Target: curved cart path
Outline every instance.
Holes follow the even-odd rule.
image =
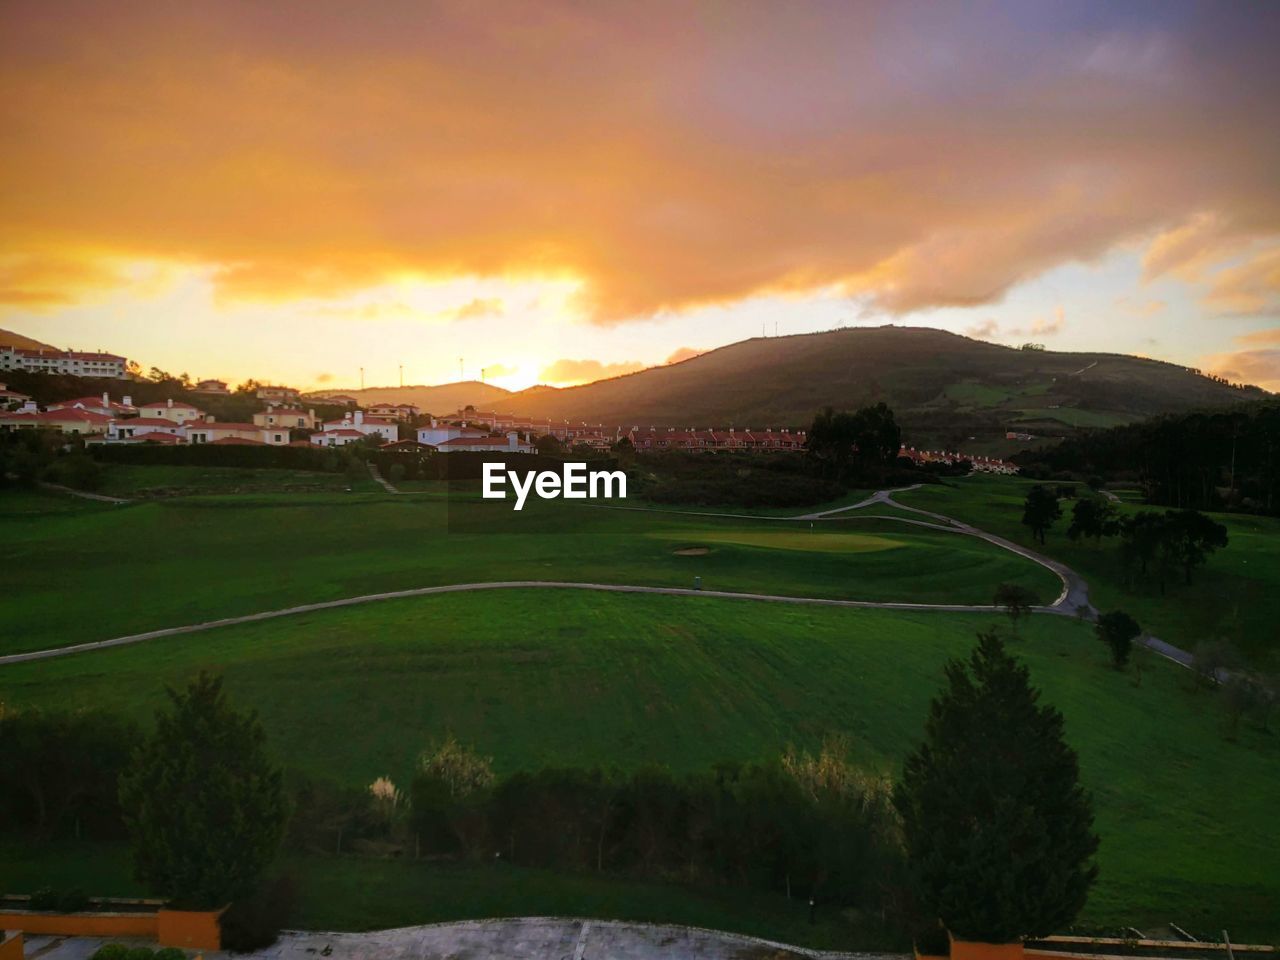
[[[501,589],[566,589],[755,601],[804,605],[937,612],[992,612],[1001,609],[989,604],[939,604],[853,600],[683,588],[562,581],[522,580],[447,584],[323,601],[55,648],[0,656],[0,665],[52,658],[287,616],[382,601],[449,593]],[[901,504],[893,500],[892,494],[918,488],[918,484],[909,487],[879,491],[858,503],[826,511],[790,517],[771,517],[641,508],[612,508],[700,516],[797,521],[818,521],[874,505],[881,504],[929,518],[920,520],[882,514],[863,514],[864,519],[886,519],[979,538],[1025,558],[1055,572],[1064,586],[1053,604],[1030,608],[1037,613],[1094,617],[1098,613],[1089,601],[1087,583],[1070,567],[1026,547],[944,515]],[[1155,652],[1185,667],[1192,667],[1192,655],[1155,637],[1145,636],[1139,641]]]

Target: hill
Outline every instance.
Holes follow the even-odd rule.
[[[553,390],[539,388],[510,395],[503,405],[519,414],[602,421],[623,426],[803,426],[822,407],[850,408],[883,400],[896,410],[914,442],[966,442],[971,437],[993,441],[1010,429],[1042,435],[1069,435],[1081,427],[1107,426],[1201,405],[1220,405],[1265,395],[1256,388],[1234,388],[1172,363],[1116,354],[1021,350],[970,339],[936,329],[885,326],[741,341],[677,363],[585,385]]]
[[[401,387],[371,387],[363,389],[326,388],[322,393],[343,393],[358,399],[362,405],[379,402],[414,403],[424,412],[440,415],[448,414],[469,404],[481,408],[499,404],[507,406],[506,398],[512,394],[506,389],[478,381],[463,381],[432,386],[426,385],[412,385]]]
[[[0,329],[0,345],[9,346],[26,349],[41,349],[54,350],[59,349],[51,345],[6,329]]]

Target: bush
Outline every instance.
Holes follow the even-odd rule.
[[[220,920],[222,945],[224,949],[239,953],[250,952],[266,948],[275,943],[282,928],[290,922],[296,908],[297,896],[296,885],[291,877],[282,876],[263,886],[251,897],[235,902],[225,911]]]
[[[287,815],[282,774],[268,756],[263,728],[255,713],[235,711],[223,693],[221,679],[202,673],[182,693],[169,689],[170,708],[156,712],[156,731],[135,753],[132,765],[119,777],[120,801],[132,839],[136,876],[153,890],[184,908],[206,909],[219,907],[252,891],[279,848]]]
[[[120,943],[109,943],[101,946],[91,955],[90,960],[126,960],[131,949]]]
[[[55,911],[58,907],[58,895],[51,887],[44,887],[35,891],[31,896],[29,902],[29,909],[36,911]]]
[[[60,912],[67,913],[75,913],[85,910],[89,905],[89,899],[82,889],[72,889],[62,893],[58,898],[57,907]]]
[[[154,956],[154,960],[186,960],[186,954],[180,949],[173,947],[165,947],[155,952]]]
[[[99,489],[102,483],[103,470],[100,464],[83,452],[74,452],[54,460],[45,471],[45,480],[78,490],[91,491]]]
[[[135,947],[129,949],[125,955],[123,960],[154,960],[155,952],[153,949],[146,947]]]

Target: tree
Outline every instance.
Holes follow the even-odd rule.
[[[1167,555],[1170,563],[1182,567],[1187,585],[1191,584],[1193,567],[1203,564],[1209,555],[1218,548],[1228,546],[1228,534],[1225,526],[1214,521],[1195,510],[1166,511],[1161,548]]]
[[[1150,562],[1156,557],[1164,536],[1164,518],[1161,514],[1151,511],[1142,511],[1121,521],[1121,551],[1122,561],[1127,566],[1131,566],[1134,561],[1139,561],[1142,575],[1147,573]]]
[[[1032,530],[1033,535],[1041,544],[1045,543],[1045,533],[1062,514],[1056,494],[1044,486],[1037,484],[1031,488],[1024,502],[1024,510],[1022,522]]]
[[[1064,741],[1062,714],[1039,701],[1039,692],[1030,686],[1027,669],[1008,655],[999,636],[982,632],[967,662],[955,659],[946,666],[947,687],[931,702],[923,743],[908,756],[893,799],[901,817],[913,898],[924,915],[938,917],[954,936],[966,940],[1005,943],[1067,927],[1082,906],[1098,871],[1090,861],[1098,846],[1088,794],[1080,787],[1076,754]]]
[[[1130,654],[1133,640],[1141,634],[1141,627],[1131,616],[1122,611],[1114,611],[1100,615],[1095,626],[1095,635],[1110,648],[1114,667],[1121,669],[1127,664]]]
[[[1096,546],[1102,537],[1116,535],[1120,529],[1119,519],[1115,506],[1103,497],[1089,497],[1076,501],[1072,511],[1072,521],[1067,532],[1068,537],[1074,541],[1083,537],[1093,538]]]
[[[535,448],[538,454],[553,457],[562,455],[564,451],[564,447],[560,440],[553,435],[548,434],[537,436],[535,443]]]
[[[1003,608],[1010,620],[1012,629],[1016,637],[1019,620],[1028,614],[1038,598],[1036,594],[1028,588],[1016,583],[1005,582],[998,585],[994,593],[993,604],[997,607]]]
[[[452,845],[464,853],[473,853],[478,849],[486,828],[485,806],[495,779],[490,758],[482,756],[462,745],[450,734],[439,747],[421,753],[419,760],[419,773],[412,783],[412,801],[414,825],[420,834],[426,833],[426,847]]]
[[[255,712],[236,712],[225,697],[221,679],[203,673],[182,692],[167,688],[169,707],[157,712],[155,732],[136,750],[131,766],[120,776],[120,801],[133,846],[137,879],[181,908],[214,909],[250,894],[275,855],[283,836],[287,812],[281,771],[267,758],[265,734]]]

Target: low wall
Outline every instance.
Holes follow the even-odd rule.
[[[0,927],[0,960],[24,960],[23,934],[19,931],[7,931]]]
[[[95,937],[102,938],[156,938],[158,931],[157,914],[153,912],[141,913],[92,913],[60,914],[30,911],[11,911],[0,913],[0,929],[15,930],[30,934]]]
[[[88,912],[72,914],[61,914],[31,911],[14,911],[0,912],[0,930],[20,931],[27,934],[90,937],[109,939],[141,938],[157,940],[160,946],[202,950],[220,950],[220,918],[223,911],[185,911],[161,909],[154,912],[115,913],[105,912]],[[12,958],[0,948],[0,960],[23,960],[20,946]]]
[[[216,911],[184,911],[163,909],[158,912],[158,940],[161,946],[186,949],[217,950],[221,948],[220,916],[226,908]]]

